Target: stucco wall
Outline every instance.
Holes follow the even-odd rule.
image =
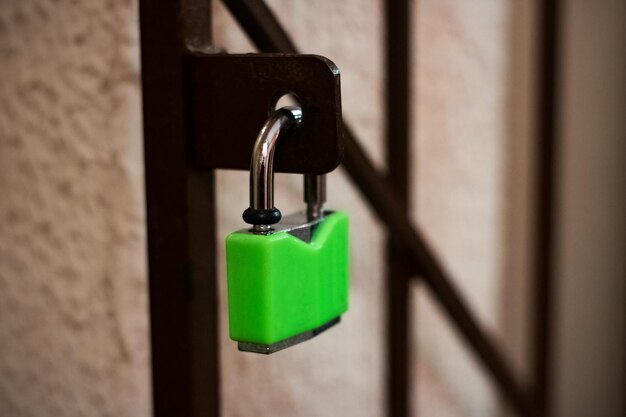
[[[146,416],[150,411],[143,179],[137,13],[135,1],[83,2],[20,1],[3,1],[0,10],[0,416]]]

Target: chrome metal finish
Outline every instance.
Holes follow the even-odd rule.
[[[278,139],[286,132],[300,125],[302,118],[302,108],[295,106],[291,106],[278,109],[270,116],[262,128],[256,140],[253,150],[250,171],[250,208],[254,210],[274,210],[273,175],[273,160]],[[271,228],[266,224],[254,224],[253,231],[260,233],[265,233]]]
[[[287,348],[308,340],[327,330],[340,322],[341,317],[337,317],[332,319],[321,326],[315,329],[301,333],[292,337],[280,341],[270,345],[252,343],[240,342],[237,344],[240,351],[264,354],[270,354]]]
[[[323,206],[326,201],[326,175],[307,175],[304,176],[304,200],[307,205],[307,219],[310,221],[321,218],[323,214]]]
[[[272,232],[272,229],[270,225],[264,225],[258,224],[260,225],[253,225],[253,227],[251,230],[256,234],[268,234]]]
[[[262,232],[257,231],[253,228],[241,229],[236,232],[238,233],[251,234],[263,234],[267,235],[275,233],[285,232],[290,234],[307,243],[311,242],[314,232],[318,225],[323,221],[323,217],[332,214],[334,211],[323,211],[323,215],[316,219],[309,220],[306,212],[303,211],[284,216],[280,222]]]

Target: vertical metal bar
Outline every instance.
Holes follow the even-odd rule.
[[[191,348],[191,416],[202,417],[218,416],[220,412],[219,374],[218,311],[216,265],[215,185],[213,172],[203,173],[193,171],[188,173],[187,183],[188,199],[188,272],[190,296]]]
[[[212,416],[218,413],[217,309],[216,304],[214,238],[214,205],[213,178],[211,174],[202,174],[193,170],[189,163],[188,147],[185,129],[184,59],[183,32],[199,34],[204,32],[205,39],[210,37],[210,0],[203,0],[203,21],[185,28],[179,23],[192,14],[190,8],[201,5],[200,0],[175,1],[140,0],[140,16],[145,158],[149,285],[152,361],[153,405],[155,416]]]
[[[559,0],[546,0],[539,2],[539,22],[540,34],[538,38],[539,68],[537,103],[537,156],[534,263],[534,326],[533,349],[535,385],[535,399],[537,408],[544,417],[550,414],[550,386],[552,311],[551,301],[554,296],[554,274],[555,232],[554,222],[557,137],[559,48]]]
[[[409,145],[410,135],[411,87],[409,71],[410,23],[409,0],[387,0],[385,4],[385,43],[386,111],[385,124],[388,176],[394,192],[405,211],[409,210],[410,176],[410,149]],[[386,254],[387,274],[386,284],[387,310],[386,342],[387,346],[387,381],[386,385],[387,415],[397,417],[411,416],[410,410],[409,389],[411,384],[410,375],[410,281],[413,269],[407,261],[402,244],[392,234],[388,234]]]
[[[148,256],[151,338],[153,406],[155,416],[190,415],[190,330],[187,307],[188,293],[185,280],[187,255],[186,222],[186,178],[183,112],[182,64],[178,39],[179,28],[177,18],[179,10],[179,2],[157,2],[142,0],[140,6],[144,131],[144,153],[145,161]],[[163,195],[168,195],[168,199],[164,202]]]
[[[216,259],[216,232],[215,185],[213,172],[199,172],[188,164],[187,182],[188,238],[188,275],[190,287],[190,318],[192,329],[191,341],[192,379],[192,416],[205,417],[220,415],[219,364],[219,328]],[[212,0],[182,0],[183,41],[187,50],[209,53],[214,51],[212,43]],[[188,161],[193,160],[188,143],[187,155]]]

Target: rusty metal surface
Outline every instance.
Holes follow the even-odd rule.
[[[256,137],[277,100],[284,94],[291,93],[296,96],[303,110],[302,125],[277,147],[273,168],[278,172],[325,174],[335,169],[341,161],[343,153],[339,70],[331,61],[323,57],[313,55],[260,54],[191,55],[187,58],[188,70],[189,133],[192,141],[192,158],[196,167],[204,169],[232,169],[249,170],[251,154]]]

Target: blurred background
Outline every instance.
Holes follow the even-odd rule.
[[[0,10],[0,416],[149,416],[152,412],[146,253],[146,232],[138,0],[112,0],[101,2],[2,0]],[[412,72],[411,213],[482,324],[499,344],[521,381],[530,379],[531,291],[536,130],[538,2],[478,0],[420,0],[412,3]],[[558,110],[554,325],[552,335],[552,402],[555,416],[625,416],[626,298],[626,3],[619,0],[562,0],[561,7]],[[248,172],[217,171],[218,270],[221,410],[223,416],[385,416],[385,232],[341,168],[329,175],[329,206],[351,213],[351,307],[339,326],[308,342],[269,357],[240,353],[228,336],[223,238],[242,226],[241,213],[248,203]],[[303,52],[325,55],[341,69],[343,114],[378,167],[384,169],[384,58],[382,1],[307,1],[267,1]],[[490,381],[424,286],[416,280],[411,288],[411,408],[415,416],[510,416]],[[214,44],[231,52],[256,51],[225,8],[214,1]],[[302,208],[301,176],[277,175],[276,201],[285,214]]]

